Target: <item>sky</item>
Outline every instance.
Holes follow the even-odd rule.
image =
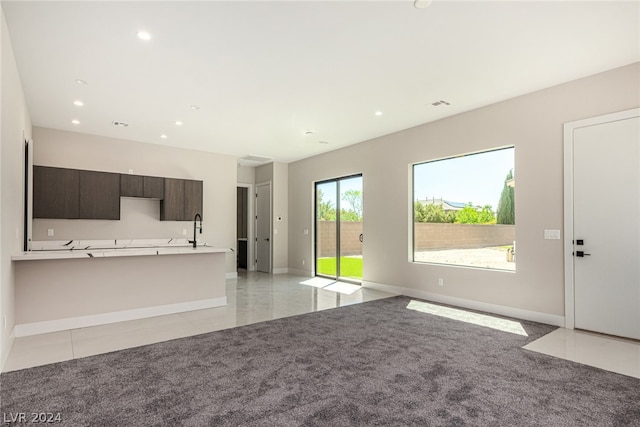
[[[414,166],[414,200],[424,200],[428,198],[442,199],[453,202],[467,203],[471,202],[475,205],[483,206],[489,204],[496,211],[505,180],[509,171],[513,169],[515,178],[514,159],[514,148],[493,151],[419,164]]]
[[[340,191],[343,195],[346,191],[355,190],[362,192],[362,177],[360,176],[340,180]],[[336,207],[336,182],[327,182],[329,183],[320,184],[319,187],[323,193],[323,200],[331,202],[333,207]],[[351,205],[347,202],[341,199],[341,208],[347,210],[347,211],[352,209]]]
[[[424,200],[428,198],[442,198],[447,201],[465,203],[471,202],[475,205],[491,205],[494,212],[497,211],[498,204],[507,174],[512,169],[515,175],[514,162],[514,147],[492,151],[418,164],[414,166],[414,200]],[[319,185],[323,193],[323,200],[331,202],[336,207],[336,182],[328,182]],[[342,193],[352,189],[362,191],[362,176],[340,180],[340,189]],[[346,201],[341,201],[341,207],[350,211],[351,207]],[[367,198],[365,193],[362,198]]]

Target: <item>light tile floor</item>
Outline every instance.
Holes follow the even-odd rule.
[[[640,342],[585,331],[560,328],[526,345],[525,349],[584,364],[640,379]]]
[[[286,275],[271,275],[254,272],[241,272],[238,279],[227,280],[227,306],[187,312],[59,332],[16,338],[4,368],[3,372],[17,370],[165,341],[244,325],[369,301],[392,296],[387,293],[348,284],[337,285],[332,280]]]
[[[262,273],[242,272],[237,279],[227,281],[227,306],[99,326],[19,338],[15,341],[3,371],[6,372],[139,346],[204,333],[285,317],[374,300],[391,296],[387,293],[365,288],[355,288],[349,284],[337,285],[327,279],[280,275],[273,276]],[[605,336],[597,334],[561,328],[523,347],[528,350],[542,353],[634,377],[640,378],[640,342]]]

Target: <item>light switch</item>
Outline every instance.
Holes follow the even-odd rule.
[[[303,232],[304,235],[308,235],[309,234],[309,230],[308,229],[304,229]]]
[[[561,234],[560,230],[554,229],[545,229],[544,232],[544,238],[547,239],[554,240],[558,240],[561,238]]]

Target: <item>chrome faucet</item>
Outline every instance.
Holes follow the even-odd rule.
[[[196,233],[197,225],[197,221],[199,218],[200,222],[200,227],[199,225],[200,235],[203,232],[202,219],[201,215],[198,213],[196,213],[194,219],[193,238],[192,242],[190,239],[188,242],[193,244],[193,248],[197,247]]]

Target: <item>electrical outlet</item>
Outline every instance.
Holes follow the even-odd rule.
[[[441,287],[445,286],[444,285],[444,280],[443,278],[439,278],[438,281],[438,285]]]
[[[6,316],[3,316],[2,321],[2,328],[5,329],[6,329],[7,323]]]
[[[187,235],[187,229],[182,229],[182,235],[185,236]]]
[[[47,229],[47,236],[51,237],[54,236],[54,229],[50,228],[51,229]]]
[[[129,169],[128,172],[129,174],[133,174],[134,172],[134,170],[133,169]]]
[[[302,265],[305,265],[305,259],[302,259]]]

